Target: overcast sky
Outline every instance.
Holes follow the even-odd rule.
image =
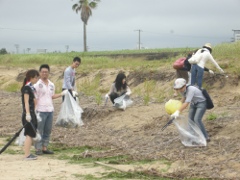
[[[96,51],[134,49],[138,47],[139,29],[141,46],[147,48],[199,47],[208,42],[214,45],[224,42],[230,42],[233,35],[233,29],[240,29],[240,0],[203,0],[199,1],[191,0],[103,0],[99,3],[97,8],[93,10],[87,26],[87,42],[89,51]],[[78,1],[74,0],[0,0],[0,49],[5,47],[8,52],[16,52],[15,44],[19,44],[19,53],[26,52],[26,48],[31,48],[30,52],[35,53],[37,49],[47,49],[47,52],[57,51],[66,52],[66,45],[69,45],[69,51],[83,51],[83,23],[80,18],[80,15],[75,13],[72,9],[72,5]]]

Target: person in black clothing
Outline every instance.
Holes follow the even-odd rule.
[[[23,82],[23,85],[21,89],[22,97],[22,107],[23,111],[22,116],[22,123],[24,127],[25,125],[25,130],[24,134],[26,137],[24,144],[25,161],[26,160],[33,160],[37,159],[37,156],[31,154],[30,151],[31,146],[33,141],[32,138],[36,137],[37,121],[36,115],[35,112],[36,103],[35,94],[35,88],[32,86],[38,81],[39,75],[39,74],[37,70],[31,69],[33,70],[29,70],[26,74],[26,76]]]

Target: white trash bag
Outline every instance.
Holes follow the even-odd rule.
[[[79,105],[77,101],[75,101],[71,94],[68,91],[64,98],[64,100],[62,103],[59,115],[58,116],[57,120],[55,124],[55,125],[65,127],[78,127],[84,125],[81,118],[83,111],[82,109]]]
[[[15,143],[16,145],[23,146],[26,138],[26,136],[24,136],[25,128],[23,128],[16,140]]]
[[[187,120],[187,118],[181,117],[178,118],[173,121],[173,122],[176,126],[178,130],[180,135],[180,139],[183,145],[186,146],[192,147],[197,146],[206,146],[207,144],[206,140],[202,132],[198,126],[195,122],[191,120]]]
[[[124,109],[124,110],[131,105],[132,105],[133,102],[128,95],[124,94],[123,95],[115,99],[114,100],[114,104],[113,106],[120,109]]]

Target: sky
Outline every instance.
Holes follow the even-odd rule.
[[[225,42],[231,42],[233,35],[233,30],[240,30],[240,0],[203,0],[199,1],[189,0],[101,0],[97,8],[92,10],[92,16],[89,18],[87,28],[87,41],[88,51],[104,51],[134,49],[138,49],[139,39],[141,48],[149,49],[156,48],[201,47],[206,43],[211,43],[213,46]],[[80,14],[76,14],[72,9],[72,5],[78,2],[77,0],[0,0],[0,49],[4,48],[11,53],[27,53],[27,48],[31,48],[30,53],[36,53],[38,49],[45,49],[49,52],[83,51],[83,23],[80,18]]]

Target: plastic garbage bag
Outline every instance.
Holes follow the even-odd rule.
[[[114,104],[113,106],[120,109],[125,109],[125,108],[130,106],[131,104],[132,106],[133,101],[131,100],[129,95],[124,94],[124,95],[121,96],[115,99],[114,100]]]
[[[26,138],[24,135],[25,128],[23,128],[16,140],[15,143],[16,145],[23,146]]]
[[[180,106],[181,108],[182,102],[178,100],[176,100],[170,99],[169,101],[165,103],[165,110],[169,115],[173,114],[176,110],[179,110]]]
[[[176,126],[179,132],[180,137],[179,135],[181,141],[184,146],[191,146],[189,147],[198,146],[206,146],[207,144],[206,140],[202,132],[198,126],[195,122],[189,119],[185,118],[182,116],[180,116],[180,117],[174,120],[173,122]]]
[[[77,100],[76,102],[69,92],[65,95],[65,96],[64,100],[61,106],[60,112],[59,114],[56,122],[55,125],[65,127],[78,127],[83,125],[82,119],[81,118],[83,111],[81,107],[79,105]]]

